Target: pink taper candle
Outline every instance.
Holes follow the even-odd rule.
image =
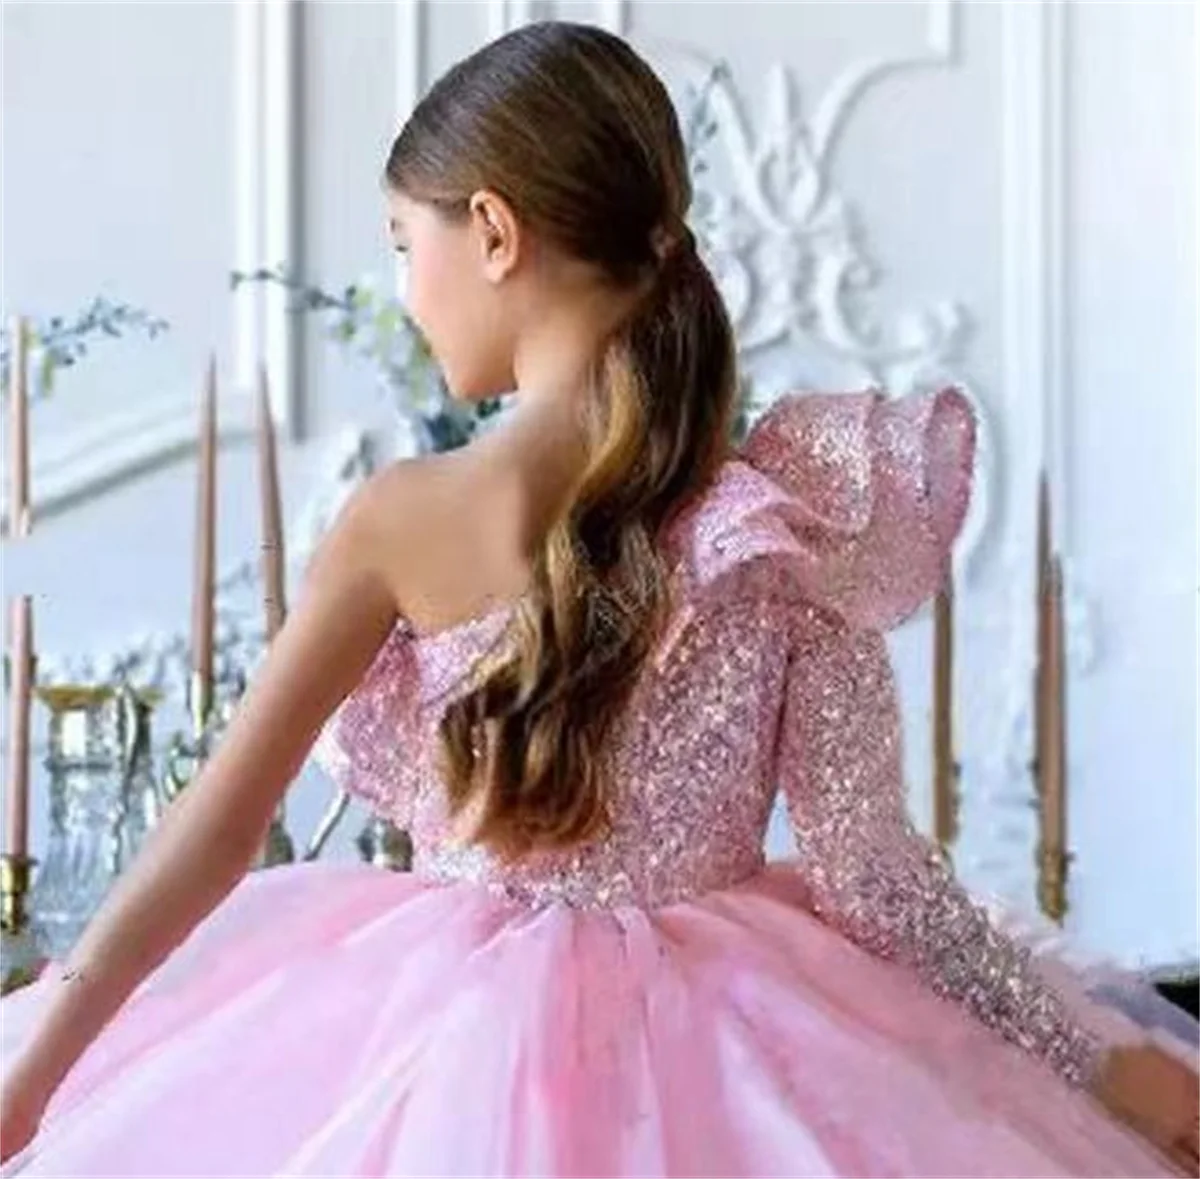
[[[263,582],[266,635],[268,642],[277,634],[283,623],[286,611],[285,584],[285,559],[276,439],[265,367],[260,366],[258,384],[258,410],[257,429],[262,549],[261,568]]]
[[[210,360],[203,393],[198,452],[197,502],[192,613],[193,716],[200,722],[206,717],[212,700],[214,646],[215,543],[216,511],[216,358]]]
[[[1048,605],[1047,616],[1044,735],[1040,757],[1042,768],[1042,836],[1045,846],[1059,854],[1067,851],[1066,806],[1066,717],[1067,640],[1065,631],[1063,571],[1060,559],[1054,556],[1049,563],[1047,591]]]
[[[33,680],[33,635],[32,602],[28,595],[9,599],[9,658],[11,673],[9,700],[8,767],[5,818],[5,849],[10,855],[23,856],[27,855],[28,825],[30,714]]]
[[[953,739],[954,586],[952,569],[948,568],[945,583],[935,600],[934,615],[933,751],[934,755],[934,816],[935,838],[945,848],[956,839],[956,772]]]

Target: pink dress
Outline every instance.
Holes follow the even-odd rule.
[[[399,875],[352,863],[305,864],[251,874],[134,995],[54,1095],[38,1138],[3,1168],[2,1175],[382,1176],[387,1175],[1139,1176],[1172,1174],[1168,1164],[1110,1119],[1083,1088],[1099,1056],[1098,1032],[1021,948],[996,931],[905,817],[896,702],[883,633],[935,591],[967,504],[974,439],[972,415],[957,392],[931,397],[887,401],[873,394],[790,398],[777,404],[710,488],[670,528],[678,604],[608,751],[616,787],[608,835],[594,844],[504,867],[481,849],[454,843],[432,757],[435,722],[476,658],[504,637],[511,606],[429,637],[401,621],[366,676],[325,729],[319,751],[339,782],[413,834],[415,871]],[[802,852],[797,864],[765,865],[763,837],[777,789],[784,792]],[[36,983],[0,1003],[9,1049],[25,1035],[51,983]]]

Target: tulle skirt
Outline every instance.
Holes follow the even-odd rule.
[[[858,950],[806,910],[803,887],[787,868],[771,868],[742,886],[656,910],[525,909],[469,885],[438,885],[356,864],[300,864],[251,874],[130,999],[55,1093],[36,1139],[0,1171],[8,1175],[382,1176],[387,1175],[1135,1176],[1172,1174],[1168,1164],[1107,1116],[1094,1101],[921,985],[909,971]],[[0,1002],[6,1062],[26,1035],[52,984],[34,983]]]

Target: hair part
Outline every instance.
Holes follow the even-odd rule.
[[[600,29],[561,21],[522,26],[452,67],[421,100],[390,150],[385,176],[392,187],[453,217],[465,214],[472,193],[488,188],[506,198],[523,224],[569,255],[591,263],[614,285],[642,292],[595,359],[586,407],[587,459],[566,507],[535,554],[531,586],[515,613],[503,656],[479,665],[472,689],[449,705],[439,727],[442,762],[452,813],[473,815],[475,838],[505,857],[579,842],[601,833],[607,820],[606,741],[628,700],[670,604],[670,580],[659,540],[675,509],[710,482],[724,457],[734,414],[736,379],[733,334],[721,297],[685,223],[692,192],[678,119],[664,84],[625,41]]]

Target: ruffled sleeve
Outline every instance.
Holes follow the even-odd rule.
[[[1043,1059],[1074,1084],[1087,1084],[1099,1062],[1102,1047],[1034,967],[1030,953],[1000,933],[954,878],[938,848],[914,830],[907,813],[902,773],[900,720],[883,629],[902,619],[938,589],[968,504],[975,436],[971,407],[960,392],[948,390],[933,396],[888,401],[876,394],[789,398],[775,407],[750,435],[743,457],[778,487],[786,498],[773,510],[786,519],[793,538],[788,554],[807,605],[795,610],[788,681],[775,762],[818,914],[852,940],[878,955],[912,966],[936,992],[960,1003],[986,1025]]]
[[[742,459],[775,483],[784,494],[775,510],[787,523],[794,539],[793,568],[809,601],[831,610],[852,626],[887,630],[907,617],[941,586],[951,548],[962,526],[969,503],[976,439],[974,414],[966,397],[953,387],[935,394],[890,400],[878,393],[791,395],[780,400],[755,425],[742,449]]]

